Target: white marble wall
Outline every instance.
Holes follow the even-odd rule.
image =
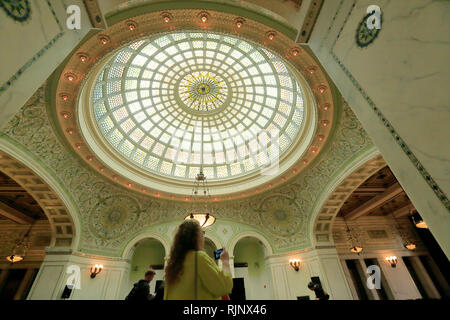
[[[422,297],[415,283],[401,257],[412,257],[418,268],[424,268],[417,256],[428,255],[427,249],[421,241],[407,217],[397,219],[394,221],[392,217],[364,217],[354,221],[348,221],[346,225],[342,218],[336,218],[333,227],[333,235],[336,248],[349,284],[355,298],[357,299],[356,291],[353,287],[352,281],[346,265],[345,260],[358,260],[363,270],[367,268],[364,259],[377,259],[388,286],[395,300],[421,299]],[[350,252],[349,248],[353,245],[348,238],[347,229],[347,225],[351,228],[353,235],[357,237],[359,245],[363,247],[363,251],[359,255]],[[439,298],[441,297],[428,275],[426,271],[422,271],[423,278],[427,278],[426,283],[429,296],[433,298]],[[415,241],[417,247],[415,251],[410,251],[404,248],[403,244],[406,239],[403,239],[396,226],[397,222],[402,228],[409,241]],[[398,259],[398,265],[393,269],[384,259],[388,256],[396,256]],[[368,235],[370,231],[379,233],[377,237]],[[444,288],[447,286],[444,279],[441,284]],[[377,294],[373,292],[371,293],[376,300]],[[365,279],[369,278],[369,274],[364,274]],[[436,274],[437,279],[442,278]]]
[[[376,2],[381,8],[383,21],[379,36],[369,47],[361,48],[356,45],[355,36],[358,25],[366,14],[366,8],[375,2],[370,0],[325,1],[309,42],[310,46],[369,134],[417,209],[423,217],[446,254],[450,255],[450,239],[448,232],[450,225],[449,211],[433,190],[380,118],[372,108],[374,105],[390,123],[412,152],[446,195],[450,196],[450,145],[447,141],[450,134],[450,102],[448,58],[450,54],[449,38],[450,22],[448,18],[450,11],[450,1],[403,0],[393,1],[384,0]]]
[[[55,0],[46,1],[30,0],[31,10],[31,18],[25,22],[20,23],[7,16],[4,10],[0,9],[0,41],[2,45],[0,52],[0,87],[4,89],[0,91],[0,127],[10,119],[51,74],[87,33],[92,28],[82,0],[67,1]],[[81,8],[81,30],[68,30],[66,24],[67,15],[65,7],[74,3]]]
[[[129,289],[129,281],[130,263],[120,259],[112,259],[105,257],[82,256],[61,252],[48,253],[43,263],[28,295],[28,300],[61,300],[61,296],[68,279],[70,275],[67,271],[69,266],[74,265],[80,267],[80,288],[73,290],[69,300],[123,300],[128,293]],[[90,268],[95,264],[103,264],[104,270],[94,278],[90,278]]]
[[[313,276],[319,276],[323,287],[330,295],[330,299],[337,300],[349,300],[353,299],[351,292],[340,263],[340,260],[334,247],[325,249],[311,249],[288,253],[283,255],[271,256],[267,258],[267,264],[271,273],[274,299],[279,300],[295,300],[299,296],[310,296],[310,299],[315,299],[315,295],[313,291],[309,290],[307,286]],[[295,271],[289,264],[290,258],[297,258],[301,260],[302,264],[299,271]]]

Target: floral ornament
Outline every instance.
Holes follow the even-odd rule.
[[[302,233],[305,225],[305,216],[302,214],[300,209],[294,198],[285,197],[285,196],[277,194],[278,195],[272,195],[264,199],[260,204],[256,210],[259,214],[262,224],[267,230],[276,235],[284,237],[289,237],[295,234]]]
[[[0,6],[6,13],[9,16],[16,21],[20,22],[24,22],[30,18],[31,12],[30,4],[28,0],[0,0]]]
[[[116,195],[112,196],[109,196],[98,201],[97,205],[92,210],[89,215],[90,220],[89,225],[91,231],[96,237],[104,240],[113,239],[117,239],[125,235],[133,229],[138,221],[142,211],[137,200],[131,197],[124,195]]]
[[[375,28],[370,30],[367,26],[367,22],[368,18],[374,13],[369,13],[361,20],[356,31],[356,42],[359,47],[363,48],[369,46],[377,37],[381,29],[377,29]]]

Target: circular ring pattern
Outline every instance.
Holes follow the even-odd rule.
[[[222,78],[208,71],[203,72],[199,72],[189,73],[184,77],[180,83],[178,91],[181,99],[187,108],[208,114],[208,112],[218,110],[224,103],[227,97],[228,87]]]
[[[238,177],[254,172],[275,162],[285,153],[296,139],[302,125],[304,112],[302,89],[296,76],[282,59],[265,49],[238,38],[214,33],[192,32],[167,34],[149,39],[138,40],[122,48],[108,60],[96,77],[91,102],[96,120],[101,133],[107,142],[127,160],[151,173],[183,180],[193,180],[203,164],[204,173],[210,181]]]

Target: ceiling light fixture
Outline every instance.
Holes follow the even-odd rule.
[[[162,13],[161,14],[161,15],[163,19],[163,20],[165,23],[169,23],[171,21],[172,17],[172,15],[168,12],[164,12]]]
[[[191,202],[191,209],[189,214],[185,218],[185,220],[193,219],[198,221],[200,225],[203,229],[208,227],[215,223],[216,219],[211,212],[212,210],[208,205],[211,201],[211,197],[207,183],[207,179],[203,172],[203,119],[202,117],[201,130],[201,145],[200,172],[196,176],[192,190],[192,193],[189,199],[185,199]]]
[[[405,248],[411,251],[415,250],[417,246],[414,242],[410,241],[407,241],[404,245]]]
[[[35,219],[25,234],[20,240],[18,238],[16,241],[13,250],[12,248],[12,253],[5,258],[10,262],[13,263],[19,262],[23,260],[29,248],[30,244],[30,235]]]
[[[208,21],[209,15],[207,12],[200,12],[199,16],[200,20],[202,23],[206,23]]]
[[[412,218],[413,222],[417,228],[424,229],[428,229],[428,227],[426,223],[421,216],[417,213],[413,215],[412,214]]]
[[[352,246],[350,249],[351,252],[356,253],[359,255],[363,250],[363,247],[357,244],[355,244],[359,242],[357,236],[353,234],[352,233],[348,225],[344,216],[343,215],[344,222],[346,226],[347,230],[348,240],[351,242]]]
[[[276,35],[276,33],[272,31],[270,31],[266,33],[267,38],[272,41],[272,39],[273,41]]]
[[[399,223],[396,219],[395,215],[391,212],[392,218],[394,219],[396,226],[398,232],[402,240],[403,244],[403,246],[407,249],[411,251],[415,250],[417,246],[416,246],[415,242],[411,241],[406,233],[404,229]],[[409,208],[411,214],[411,209],[413,208]]]
[[[300,52],[300,49],[298,48],[293,48],[291,51],[291,52],[293,56],[297,56]]]

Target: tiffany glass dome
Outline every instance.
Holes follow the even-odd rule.
[[[105,147],[117,154],[126,167],[132,167],[142,174],[161,179],[170,179],[176,182],[191,182],[202,168],[209,181],[228,181],[254,174],[261,175],[261,169],[269,167],[286,157],[299,139],[304,126],[305,110],[304,90],[299,76],[283,59],[266,49],[235,37],[212,33],[192,32],[166,34],[134,41],[109,55],[91,76],[89,99],[90,117],[94,120],[93,128]]]

